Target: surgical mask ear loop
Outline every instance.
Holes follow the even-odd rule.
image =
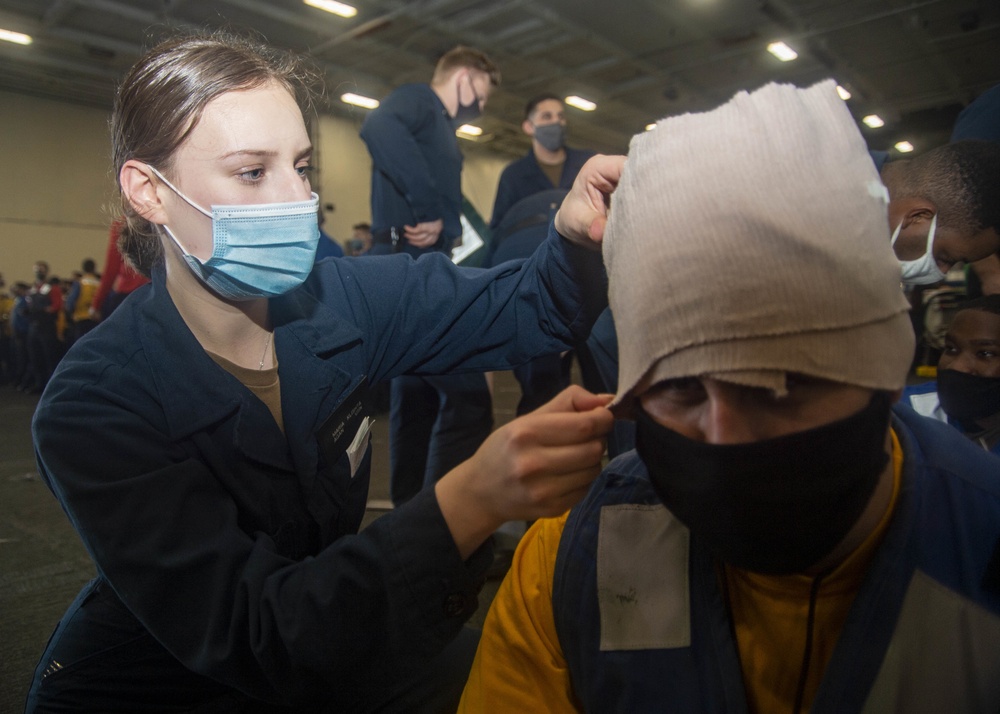
[[[200,206],[188,197],[175,186],[152,165],[147,164],[148,168],[174,192],[179,197],[211,220],[213,215]],[[182,252],[183,256],[189,256],[197,258],[187,251],[167,225],[163,224],[164,229],[168,235]]]
[[[926,242],[925,251],[921,258],[929,253],[932,253],[934,239],[936,234],[937,214],[935,213],[932,218]],[[897,241],[902,227],[902,222],[900,222],[892,233],[891,240],[891,247],[893,247]],[[912,263],[916,261],[908,261]]]
[[[207,217],[211,219],[212,216],[211,212],[204,209],[188,197],[176,187],[167,179],[154,167],[150,165],[147,165],[154,174],[167,185],[170,189],[187,203]]]
[[[928,233],[926,245],[926,254],[930,254],[933,258],[933,245],[936,235],[936,228],[938,220],[938,215],[935,213],[932,218],[931,224]],[[936,266],[936,259],[935,261],[934,260]]]

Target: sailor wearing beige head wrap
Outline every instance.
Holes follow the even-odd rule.
[[[610,304],[621,340],[617,405],[657,381],[678,376],[705,375],[784,392],[787,371],[873,388],[902,389],[914,349],[907,302],[900,289],[900,269],[890,247],[886,213],[887,196],[856,125],[830,80],[806,90],[773,83],[751,94],[742,92],[714,112],[670,118],[632,140],[629,159],[613,200],[604,241],[604,255],[610,283]]]
[[[636,448],[663,503],[726,563],[757,572],[796,573],[839,558],[838,544],[860,542],[847,536],[868,507],[877,518],[885,511],[891,479],[886,448],[891,394],[903,388],[915,344],[887,227],[887,196],[855,123],[830,80],[807,89],[771,84],[751,94],[742,92],[714,112],[670,118],[635,139],[611,207],[603,246],[612,308],[619,336],[619,385],[613,408],[636,419]]]
[[[1000,712],[1000,490],[997,461],[949,427],[890,404],[905,378],[913,347],[897,262],[890,249],[884,193],[859,133],[830,81],[807,89],[770,85],[706,114],[671,118],[635,140],[611,205],[604,246],[621,355],[618,408],[636,418],[636,448],[610,462],[584,501],[562,519],[542,519],[524,536],[486,621],[460,711],[633,712]]]

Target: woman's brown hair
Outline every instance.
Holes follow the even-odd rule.
[[[230,91],[257,88],[274,81],[286,87],[295,99],[307,124],[314,114],[316,102],[321,93],[321,73],[298,56],[249,38],[219,32],[178,36],[162,42],[150,50],[129,70],[118,90],[111,120],[112,160],[120,190],[120,171],[127,160],[138,160],[165,172],[169,169],[173,154],[197,124],[206,105],[218,96]],[[162,247],[155,227],[139,215],[123,193],[121,199],[124,221],[118,248],[131,265],[147,276],[162,256]]]

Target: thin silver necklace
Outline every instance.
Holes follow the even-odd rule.
[[[264,365],[267,352],[270,345],[273,334],[273,332],[268,332],[267,339],[265,343],[264,349],[261,357],[259,367],[259,371],[264,369]]]

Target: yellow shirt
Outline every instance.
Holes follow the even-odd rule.
[[[14,297],[5,295],[0,295],[0,328],[6,336],[12,335],[12,315],[15,302]]]
[[[524,535],[513,557],[511,567],[500,587],[485,620],[481,639],[458,712],[507,712],[556,714],[579,711],[574,699],[567,665],[557,636],[552,607],[552,588],[556,554],[568,513],[559,518],[538,520]]]
[[[500,587],[485,620],[481,640],[459,708],[461,714],[480,712],[557,713],[582,711],[573,694],[568,668],[558,639],[552,608],[552,591],[556,555],[568,513],[559,518],[537,521],[521,540],[513,559],[510,571]],[[812,578],[805,576],[763,576],[727,568],[727,587],[750,710],[758,712],[787,711],[793,707],[805,641],[805,624]],[[818,595],[811,664],[805,692],[803,712],[809,709],[840,631],[871,558],[887,528],[898,497],[902,467],[902,452],[895,433],[891,434],[894,483],[890,504],[875,530],[839,567],[824,579]]]
[[[803,661],[811,590],[814,579],[807,575],[769,576],[725,567],[730,613],[737,641],[750,714],[779,711],[786,712],[793,710]],[[834,570],[822,579],[817,595],[810,660],[801,711],[808,713],[854,598],[863,581],[872,558],[886,531],[898,498],[903,453],[894,432],[892,438],[894,481],[890,504],[872,533]]]
[[[79,292],[75,303],[72,317],[74,322],[78,322],[91,319],[89,313],[92,301],[100,285],[100,279],[93,274],[89,273],[83,275],[79,280]]]

